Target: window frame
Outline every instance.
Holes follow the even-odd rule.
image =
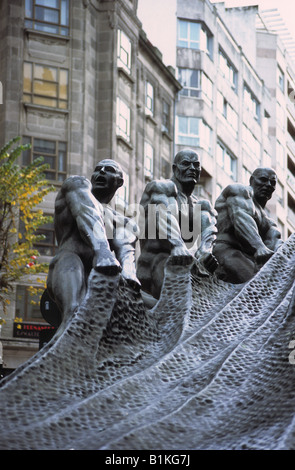
[[[232,178],[235,182],[237,179],[237,160],[236,158],[228,148],[219,140],[217,141],[216,160],[217,164],[224,170],[226,174]],[[222,151],[222,162],[219,158],[219,153],[218,151],[219,147]],[[228,160],[230,161],[230,171],[228,171],[227,159]]]
[[[219,69],[223,75],[230,83],[233,90],[237,93],[238,77],[238,72],[236,68],[230,60],[226,54],[220,46],[219,48],[218,54],[219,60]]]
[[[244,82],[243,96],[243,100],[246,107],[253,115],[255,120],[260,124],[261,122],[261,117],[260,113],[261,107],[260,103],[248,85]]]
[[[171,105],[167,100],[163,99],[162,104],[162,132],[165,132],[169,134],[171,126]]]
[[[284,95],[286,87],[285,84],[285,75],[283,71],[279,65],[277,65],[277,83],[279,88]]]
[[[42,2],[40,0],[25,0],[25,14],[24,12],[25,20],[25,27],[28,28],[35,29],[33,30],[44,32],[48,34],[61,35],[66,37],[69,36],[70,24],[70,0],[56,0],[58,4],[57,7],[46,5],[46,0],[42,6]],[[37,18],[38,13],[37,12],[38,9],[53,13],[56,12],[58,15],[58,21],[50,21],[42,19]],[[66,13],[66,18],[65,22],[62,22],[62,15]],[[56,31],[52,30],[56,27]]]
[[[117,65],[120,69],[121,66],[124,70],[126,72],[130,75],[131,74],[132,66],[132,43],[130,39],[126,33],[121,29],[118,29],[117,34]],[[128,42],[128,51],[126,48],[124,44],[124,41]],[[126,60],[124,60],[123,53],[123,51],[126,55]]]
[[[152,179],[154,175],[154,147],[148,141],[144,141],[144,174],[145,178]],[[149,164],[146,163],[150,162],[149,163]]]
[[[212,80],[208,77],[204,71],[202,71],[201,74],[201,94],[202,98],[210,105],[211,109],[213,105],[213,84]],[[210,86],[210,93],[208,92],[209,88]]]
[[[24,166],[33,162],[35,158],[42,156],[44,157],[44,163],[46,163],[46,157],[54,157],[55,161],[55,168],[50,167],[45,173],[55,174],[55,178],[53,179],[46,177],[49,181],[56,185],[61,185],[66,178],[67,174],[68,153],[67,142],[62,140],[46,139],[40,137],[30,136],[25,135],[22,140],[24,144],[29,143],[32,147],[22,153],[22,165]],[[34,149],[34,144],[36,140],[44,141],[49,142],[55,142],[55,153],[46,152],[42,152]],[[65,170],[59,170],[59,153],[64,151],[64,159],[63,161]],[[64,144],[65,149],[60,150],[60,144]],[[24,158],[28,158],[28,163],[24,163]],[[59,175],[63,175],[63,179],[58,178]]]
[[[225,119],[227,123],[235,134],[236,136],[238,133],[238,114],[229,103],[218,89],[217,94],[217,110],[221,116]]]
[[[199,147],[200,143],[200,118],[192,116],[183,116],[178,115],[176,118],[177,145],[186,145],[194,147]],[[180,127],[181,121],[184,122],[186,121],[186,128],[188,132],[184,133],[180,131]],[[198,133],[191,132],[191,130],[194,126],[196,123],[198,128]]]
[[[145,114],[150,116],[154,116],[155,108],[155,88],[153,84],[148,80],[146,80],[145,87]]]
[[[51,257],[55,256],[58,247],[57,242],[55,230],[54,226],[54,222],[49,222],[43,226],[39,227],[36,232],[37,235],[45,235],[45,240],[41,240],[34,244],[34,248],[40,253],[40,257]],[[52,237],[52,243],[46,243],[47,238],[46,235],[48,233],[53,236]],[[42,249],[48,249],[50,250],[50,254],[42,252]],[[50,214],[44,214],[46,216]],[[46,226],[50,225],[50,227]]]
[[[30,286],[23,284],[19,283],[16,285],[15,296],[15,318],[22,318],[23,321],[28,322],[42,323],[46,323],[43,317],[39,306],[41,298],[42,292],[37,295],[39,302],[38,302],[36,297],[35,301],[38,303],[35,307],[35,311],[36,310],[41,313],[37,317],[33,316],[29,316],[30,308],[30,304],[29,300],[35,297],[30,294],[28,290]],[[22,293],[18,292],[19,289],[23,289],[25,291]],[[22,299],[19,299],[20,294],[22,297]],[[19,309],[20,305],[22,308]],[[36,285],[36,287],[41,287]],[[31,305],[33,309],[33,305],[31,304]]]
[[[119,97],[117,97],[116,108],[116,134],[124,139],[128,142],[130,142],[131,134],[130,136],[131,128],[131,108]],[[122,126],[123,121],[127,125]],[[125,111],[128,113],[124,114],[124,112]]]
[[[176,116],[177,145],[186,145],[194,147],[198,147],[202,148],[211,155],[213,150],[213,133],[212,129],[205,120],[199,117],[191,116]],[[186,119],[187,121],[187,126],[188,133],[179,133],[179,120]],[[197,122],[198,134],[190,132],[192,128]]]
[[[202,119],[201,118],[200,127],[200,141],[199,146],[209,153],[211,155],[212,155],[213,149],[213,131],[211,127]]]
[[[51,65],[46,65],[28,61],[24,61],[23,68],[23,102],[35,105],[48,107],[53,109],[66,110],[68,109],[69,99],[69,70],[65,68],[61,67],[55,67]],[[56,95],[52,96],[36,92],[35,93],[35,89],[37,82],[41,82],[43,85],[47,84],[51,84],[56,86]],[[44,69],[52,70],[56,71],[57,80],[52,80],[40,78],[36,75],[36,67],[40,67]],[[61,97],[61,89],[62,85],[60,80],[61,72],[66,72],[67,81],[66,86],[66,93],[67,99]],[[30,77],[30,87],[26,85],[27,73],[26,68],[30,67],[30,71],[28,70]],[[44,104],[44,100],[51,101],[55,101],[56,105]],[[38,103],[38,100],[43,101],[43,103],[41,102]]]
[[[201,71],[197,69],[192,69],[188,68],[178,67],[178,80],[181,84],[183,88],[180,91],[180,95],[183,96],[193,98],[200,98],[201,94]],[[193,74],[196,73],[197,82],[198,86],[197,87],[193,86],[192,87],[193,78]],[[187,85],[186,82],[190,82]]]
[[[199,50],[205,52],[212,60],[213,52],[213,35],[206,26],[202,22],[198,21],[193,21],[179,18],[177,24],[177,47],[186,48],[195,50]],[[182,30],[183,29],[181,25],[186,25],[186,35],[182,36],[183,33]],[[194,27],[197,28],[195,32],[191,31]],[[193,38],[194,34],[196,35],[196,39]]]

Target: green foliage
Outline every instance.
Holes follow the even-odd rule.
[[[24,276],[30,274],[45,273],[49,270],[47,265],[43,263],[38,263],[39,252],[34,248],[34,244],[45,237],[36,234],[37,229],[49,222],[53,219],[43,215],[43,211],[37,207],[48,193],[54,190],[54,187],[49,185],[44,176],[44,172],[49,166],[43,163],[42,157],[36,159],[28,166],[22,167],[17,164],[17,160],[23,151],[29,149],[30,145],[14,145],[21,139],[17,137],[7,143],[0,151],[0,303],[5,313],[7,304],[9,304],[9,294],[13,288],[13,284]],[[20,234],[19,226],[23,227]]]

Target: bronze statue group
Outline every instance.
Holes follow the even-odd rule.
[[[63,330],[74,312],[82,302],[87,290],[87,280],[92,269],[107,275],[121,274],[134,288],[140,290],[148,305],[154,305],[160,296],[163,283],[165,266],[168,259],[172,265],[190,265],[193,261],[193,269],[201,276],[209,276],[213,274],[225,282],[240,284],[249,281],[270,258],[283,242],[276,224],[265,212],[266,203],[271,198],[276,187],[277,177],[272,168],[257,168],[250,178],[249,185],[234,183],[224,188],[214,206],[207,200],[200,200],[194,194],[194,189],[200,178],[201,164],[198,154],[189,148],[177,153],[173,161],[171,178],[166,180],[154,180],[147,184],[140,202],[143,218],[140,222],[141,229],[139,237],[137,224],[111,207],[111,202],[116,192],[123,184],[123,171],[119,164],[110,159],[101,160],[96,166],[90,180],[80,176],[71,176],[63,184],[55,201],[55,228],[58,245],[58,252],[51,262],[47,283],[48,293],[60,310],[62,319],[59,331]],[[136,262],[136,242],[140,242],[140,254]],[[151,227],[155,229],[153,237],[149,236]]]
[[[46,319],[57,327],[53,337],[32,357],[0,382],[0,449],[97,450],[190,450],[295,449],[295,383],[294,350],[295,276],[295,234],[283,243],[275,223],[266,215],[265,206],[274,193],[277,180],[275,172],[268,167],[254,170],[248,185],[234,183],[224,188],[214,205],[195,196],[194,189],[200,178],[201,163],[195,151],[188,149],[180,152],[174,157],[171,179],[150,181],[144,190],[136,217],[133,210],[122,212],[116,205],[114,195],[124,182],[121,166],[109,159],[99,161],[90,179],[72,175],[63,184],[56,198],[54,221],[59,250],[51,262],[46,289],[61,313],[59,325],[54,324],[56,318],[50,310]]]

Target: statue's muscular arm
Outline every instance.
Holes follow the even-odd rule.
[[[217,232],[216,221],[217,213],[209,201],[203,200],[200,201],[201,207],[201,242],[198,250],[195,255],[199,262],[204,265],[209,272],[213,273],[217,267],[218,263],[213,253],[213,248],[216,237]]]
[[[100,266],[111,266],[118,267],[119,263],[111,253],[108,241],[106,236],[103,218],[103,208],[100,203],[96,200],[91,191],[91,185],[90,181],[83,177],[78,176],[74,176],[67,179],[63,184],[61,191],[61,196],[64,200],[64,203],[75,221],[81,238],[81,243],[84,243],[93,250],[94,255],[93,262],[93,267],[99,269]]]
[[[238,184],[228,186],[224,192],[224,196],[226,200],[227,212],[231,223],[234,229],[235,236],[242,245],[246,245],[248,250],[252,251],[253,255],[257,262],[265,262],[273,253],[264,243],[260,235],[256,222],[254,218],[255,214],[255,208],[252,196],[252,189]]]
[[[269,219],[267,219],[268,225],[268,229],[264,238],[264,242],[267,247],[275,252],[283,243],[283,240],[282,240],[280,231],[279,231],[277,226],[273,220]]]

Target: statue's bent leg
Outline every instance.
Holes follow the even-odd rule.
[[[214,250],[214,254],[219,262],[219,266],[216,271],[216,275],[221,279],[227,282],[238,284],[243,283],[248,281],[256,274],[257,270],[256,264],[251,258],[240,251],[240,250],[229,247],[224,244],[216,244]]]
[[[81,303],[86,293],[87,283],[85,273],[85,268],[79,256],[74,253],[67,251],[63,252],[60,252],[54,259],[50,266],[47,282],[47,286],[49,294],[57,304],[61,312],[62,318],[62,324],[66,323],[73,313]]]

